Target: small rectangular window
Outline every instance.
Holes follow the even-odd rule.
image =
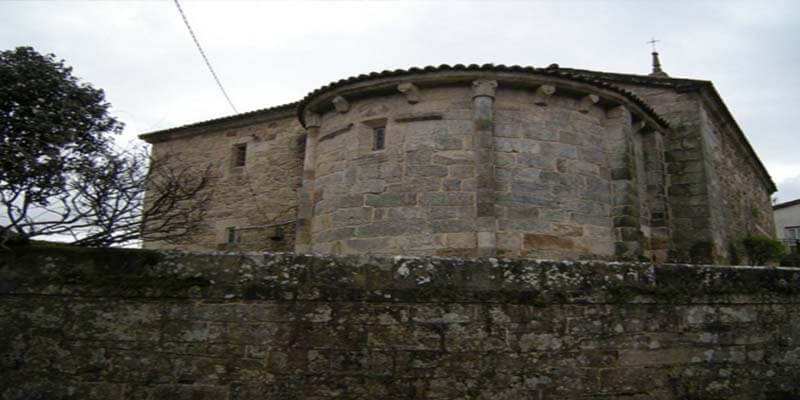
[[[247,143],[243,144],[239,144],[234,146],[233,157],[233,167],[240,167],[245,166],[246,162],[247,150]]]
[[[237,239],[236,228],[234,227],[229,227],[226,229],[227,243],[229,245],[234,245],[237,243]]]
[[[373,150],[381,150],[385,148],[385,127],[374,127],[374,133]]]

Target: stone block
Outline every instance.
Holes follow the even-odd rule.
[[[580,148],[579,153],[579,160],[592,164],[597,165],[607,165],[608,161],[607,154],[603,151],[597,149],[587,148]]]
[[[431,163],[434,152],[433,147],[422,146],[406,152],[405,157],[408,165],[428,165]]]
[[[473,191],[477,189],[477,183],[476,179],[466,179],[462,180],[462,191],[466,192]]]
[[[466,232],[475,230],[474,221],[459,219],[439,219],[431,221],[433,233]]]
[[[548,170],[552,170],[556,169],[556,160],[559,158],[557,154],[549,153],[542,151],[536,154],[524,153],[518,154],[518,163],[523,166]]]
[[[523,248],[528,249],[573,249],[575,245],[572,239],[552,235],[540,234],[523,234]]]
[[[475,170],[474,166],[470,165],[456,165],[448,167],[449,173],[449,177],[454,178],[460,179],[469,178],[475,176]]]
[[[527,139],[496,137],[494,143],[495,151],[501,153],[516,153],[539,154],[541,151],[541,145],[535,141]]]
[[[520,121],[504,118],[502,114],[498,113],[496,120],[494,131],[494,136],[497,138],[521,138],[526,128],[526,124]]]
[[[386,215],[385,219],[421,219],[426,218],[429,214],[429,210],[425,208],[417,207],[394,207],[392,208],[387,208],[385,211]]]
[[[392,236],[421,233],[425,231],[427,225],[425,220],[409,219],[407,220],[389,220],[368,224],[357,228],[355,236],[360,237],[369,237]]]
[[[518,252],[522,245],[522,234],[514,232],[497,232],[496,237],[497,249],[504,249]]]
[[[527,218],[532,219],[536,219],[539,215],[539,211],[540,207],[525,205],[521,205],[517,206],[509,205],[506,209],[506,216],[510,219],[516,219],[518,218],[523,219]]]
[[[522,218],[511,219],[499,218],[497,222],[499,231],[514,232],[546,232],[550,230],[550,221],[543,221],[539,219],[529,218],[522,219]]]
[[[358,181],[353,184],[351,188],[351,193],[379,193],[383,192],[386,185],[386,183],[384,180],[376,179],[371,179],[365,180]]]
[[[670,151],[666,152],[666,161],[669,163],[675,162],[696,161],[703,160],[703,155],[701,149],[689,150]]]
[[[522,134],[524,138],[529,139],[547,141],[554,141],[558,140],[558,132],[559,127],[552,126],[552,121],[549,121],[546,126],[536,125],[531,126],[528,128],[523,130]]]
[[[318,201],[315,206],[315,214],[321,214],[328,210],[335,209],[355,207],[359,207],[364,205],[364,194],[348,194],[346,195],[337,195],[330,198]]]
[[[347,208],[334,211],[333,216],[333,220],[336,225],[340,227],[343,226],[358,225],[366,223],[371,220],[372,212],[372,208],[368,207],[359,207],[355,208]]]
[[[461,180],[459,179],[446,179],[442,181],[442,186],[443,190],[448,191],[461,191]]]
[[[553,192],[551,186],[545,185],[537,176],[536,180],[526,181],[515,179],[511,184],[511,190],[512,194],[517,194],[521,196],[530,195],[540,195],[545,196]]]
[[[473,213],[473,208],[466,206],[439,206],[435,207],[430,207],[430,215],[431,219],[461,219],[465,218],[472,217]]]
[[[344,244],[351,254],[369,254],[375,252],[383,252],[385,249],[390,248],[388,238],[383,237],[381,238],[355,239],[345,240]]]
[[[546,154],[550,154],[557,158],[574,159],[578,158],[577,148],[573,145],[553,142],[541,142],[540,153]]]
[[[453,206],[474,205],[474,193],[454,192],[428,192],[420,194],[420,204],[424,206]]]
[[[539,175],[540,182],[547,185],[552,185],[555,187],[560,187],[566,189],[578,189],[582,183],[583,178],[572,174],[556,172],[557,171],[542,171]]]
[[[433,234],[426,232],[422,232],[424,233],[396,237],[393,241],[396,248],[403,249],[404,251],[425,250],[440,248],[444,247],[444,234]]]
[[[485,217],[493,217],[495,214],[495,204],[490,197],[487,202],[479,202],[476,206],[476,215],[478,218]]]
[[[553,191],[538,190],[534,192],[525,192],[515,191],[513,185],[511,193],[498,195],[497,204],[504,206],[511,206],[515,203],[525,205],[530,205],[546,207],[551,207],[559,205],[562,200],[551,192]],[[515,186],[518,188],[521,186]]]
[[[378,207],[386,207],[407,206],[414,205],[416,201],[414,195],[406,193],[399,192],[397,193],[384,193],[377,195],[369,194],[365,195],[365,203],[367,206]]]
[[[469,153],[455,152],[438,152],[432,156],[432,163],[440,165],[470,165],[473,163],[471,155]]]
[[[583,226],[579,225],[560,223],[552,223],[552,229],[553,233],[557,236],[570,237],[578,237],[583,236],[584,230]]]
[[[435,165],[409,165],[406,169],[406,175],[410,177],[444,177],[448,175],[448,167],[441,166]]]
[[[512,168],[517,164],[516,157],[513,153],[507,153],[495,152],[495,163],[497,168]]]
[[[472,248],[476,247],[476,234],[472,232],[463,232],[459,233],[448,233],[445,237],[445,243],[447,247],[456,248]]]
[[[438,150],[459,150],[463,149],[464,145],[463,139],[461,134],[451,134],[440,132],[434,135],[435,148]]]
[[[408,194],[429,191],[439,191],[442,187],[443,180],[439,177],[410,177],[399,183],[391,184],[386,187],[386,192],[405,192]]]
[[[705,173],[703,172],[699,172],[689,173],[685,172],[680,174],[674,174],[670,175],[670,182],[673,184],[683,184],[702,183],[706,182]]]
[[[355,229],[350,227],[346,228],[340,228],[319,232],[314,234],[313,240],[320,242],[327,242],[349,238],[354,236]]]

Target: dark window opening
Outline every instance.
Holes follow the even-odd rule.
[[[375,127],[374,130],[374,135],[373,150],[381,150],[385,148],[385,127]]]
[[[234,245],[237,243],[237,239],[236,228],[234,227],[229,227],[226,229],[227,237],[227,244],[230,245]]]
[[[233,163],[233,167],[240,167],[245,166],[246,162],[247,148],[247,144],[239,144],[234,146]]]

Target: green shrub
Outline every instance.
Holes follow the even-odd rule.
[[[783,257],[780,263],[781,266],[800,267],[800,253],[793,253]]]
[[[750,236],[742,240],[742,244],[749,261],[753,265],[766,265],[768,262],[781,260],[782,257],[786,255],[786,251],[785,247],[781,241],[762,236]]]

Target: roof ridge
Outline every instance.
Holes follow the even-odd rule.
[[[459,71],[517,72],[522,73],[530,73],[554,76],[582,81],[613,90],[627,97],[644,110],[659,123],[668,128],[669,123],[662,117],[645,101],[632,92],[603,80],[591,79],[598,74],[604,74],[586,70],[577,70],[559,67],[556,63],[544,68],[538,68],[531,66],[524,66],[516,65],[508,66],[501,64],[486,63],[482,65],[474,64],[465,65],[461,64],[442,64],[438,66],[429,65],[424,67],[410,67],[406,69],[385,70],[378,72],[356,75],[326,84],[308,93],[298,102],[297,111],[299,120],[304,125],[303,109],[313,97],[325,92],[348,84],[360,82],[375,78],[385,78],[419,73],[434,72]],[[595,75],[583,76],[573,71],[585,72],[589,73],[594,72]],[[670,78],[655,78],[649,77],[649,79],[672,79]]]
[[[148,138],[159,134],[171,132],[183,129],[196,128],[211,124],[217,123],[260,114],[283,111],[288,111],[294,109],[298,105],[299,101],[294,101],[294,102],[258,109],[211,119],[195,122],[161,130],[143,133],[137,136],[141,139]]]
[[[786,202],[773,205],[773,210],[775,210],[788,207],[795,205],[800,204],[800,199],[797,199],[789,201]]]

